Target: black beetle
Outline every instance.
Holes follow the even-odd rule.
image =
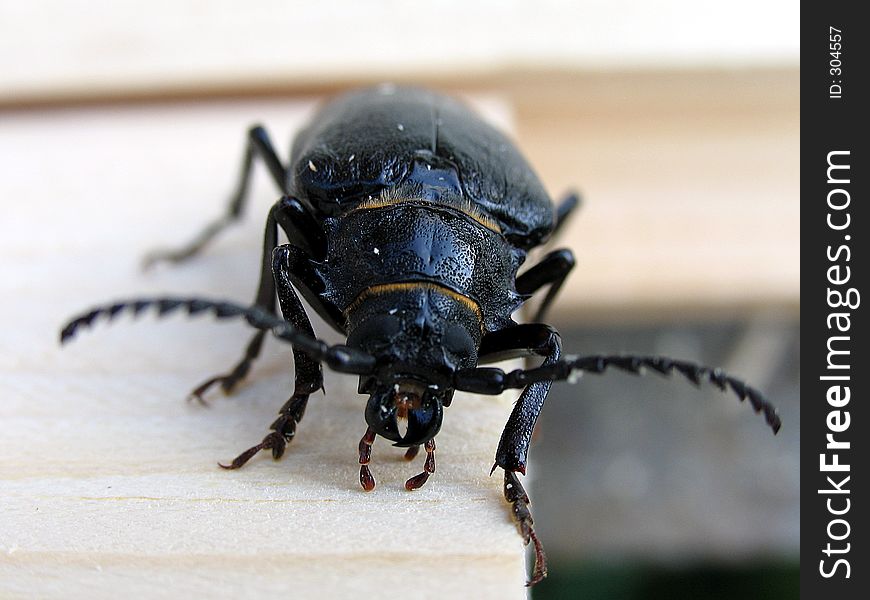
[[[183,260],[197,253],[217,233],[241,215],[255,158],[264,161],[282,195],[267,217],[259,286],[253,307],[196,298],[139,299],[100,306],[70,321],[61,332],[62,343],[101,314],[111,317],[127,309],[137,313],[154,304],[161,315],[182,307],[191,314],[208,310],[220,317],[244,317],[257,331],[239,363],[228,373],[208,380],[191,392],[197,398],[216,383],[228,392],[245,377],[268,332],[294,345],[295,388],[264,440],[241,454],[225,468],[237,469],[262,449],[280,459],[302,418],[310,394],[323,387],[321,362],[336,371],[360,375],[359,392],[370,395],[364,412],[368,427],[359,444],[360,482],[367,492],[376,486],[368,466],[373,442],[377,434],[404,448],[410,461],[423,445],[427,454],[424,471],[405,482],[408,491],[421,487],[435,470],[435,437],[456,390],[495,395],[509,389],[523,389],[501,437],[493,466],[504,469],[504,492],[525,543],[535,544],[535,566],[529,585],[546,576],[545,555],[532,527],[529,500],[515,473],[525,473],[527,453],[534,426],[553,381],[570,379],[583,372],[601,373],[609,366],[635,373],[647,367],[664,375],[676,371],[697,384],[704,379],[749,401],[777,432],[780,418],[758,391],[716,369],[659,357],[613,356],[562,357],[559,334],[540,321],[575,263],[570,249],[555,250],[518,275],[529,250],[546,242],[560,228],[579,201],[571,194],[555,210],[539,179],[511,142],[457,101],[425,90],[385,85],[343,95],[324,106],[294,141],[288,168],[282,164],[262,126],[250,129],[240,180],[225,217],[209,225],[195,241],[181,250],[151,254],[146,263]],[[347,345],[330,346],[317,339],[296,290],[322,318],[347,337]],[[540,367],[509,372],[477,365],[530,354],[544,357]],[[532,324],[517,324],[510,316],[541,288],[548,288]],[[287,234],[289,244],[278,245],[278,226]],[[276,316],[276,295],[284,318]]]

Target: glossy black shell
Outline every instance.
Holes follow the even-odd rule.
[[[330,242],[326,261],[312,265],[323,284],[322,298],[343,310],[365,290],[373,286],[406,282],[425,282],[440,285],[474,301],[480,307],[482,323],[486,331],[494,331],[513,325],[510,316],[522,303],[523,297],[516,292],[514,283],[517,271],[525,256],[524,251],[514,248],[499,235],[462,215],[446,209],[438,210],[430,205],[424,209],[413,203],[405,203],[372,211],[353,211],[339,219],[329,219],[326,224]]]
[[[503,234],[516,247],[528,249],[546,240],[554,225],[553,205],[537,176],[509,139],[481,119],[463,104],[448,97],[425,90],[384,85],[340,96],[323,107],[313,118],[310,125],[298,134],[293,146],[287,184],[293,194],[323,216],[338,216],[385,189],[413,183],[423,187],[441,186],[471,202],[500,226]]]

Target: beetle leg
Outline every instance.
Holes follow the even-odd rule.
[[[218,464],[223,468],[232,470],[240,468],[261,450],[271,450],[274,459],[278,460],[283,456],[286,446],[295,435],[296,425],[302,420],[308,399],[308,395],[294,394],[280,410],[278,419],[271,425],[272,432],[266,435],[261,443],[254,446],[245,451],[235,458],[229,465]]]
[[[219,383],[224,393],[228,394],[232,393],[236,385],[245,378],[253,362],[259,354],[263,344],[266,332],[262,330],[254,334],[247,347],[244,355],[241,361],[228,373],[223,375],[215,376],[205,381],[190,392],[188,399],[195,400],[202,405],[206,405],[209,403],[203,397],[207,390]]]
[[[516,278],[516,288],[519,293],[530,295],[549,283],[550,287],[532,319],[537,322],[542,322],[549,308],[575,264],[573,253],[567,249],[559,249],[549,253],[535,265]],[[568,192],[556,208],[556,221],[550,236],[551,241],[559,232],[567,220],[580,204],[580,197],[574,192]]]
[[[570,272],[576,263],[573,254],[569,249],[558,249],[549,253],[539,262],[516,278],[516,290],[521,294],[530,295],[546,285],[550,285],[549,289],[540,304],[532,320],[538,322],[542,320]]]
[[[288,273],[285,268],[288,253],[297,249],[290,245],[284,245],[275,249],[272,254],[272,271],[282,312],[285,318],[295,327],[314,337],[313,328],[299,297],[291,284]],[[294,347],[293,351],[296,382],[296,394],[302,393],[309,394],[322,388],[323,382],[322,369],[320,363],[305,352]]]
[[[261,443],[248,449],[235,459],[228,468],[239,468],[260,450],[271,449],[274,460],[282,458],[287,443],[295,436],[296,425],[301,421],[310,394],[322,388],[323,382],[321,364],[303,351],[294,347],[293,352],[295,371],[295,384],[294,393],[281,410],[278,417],[271,425],[272,432],[268,434]],[[296,329],[314,338],[314,332],[309,319],[301,302],[290,282],[285,268],[286,262],[285,252],[289,246],[282,246],[270,252],[270,260],[272,276],[284,317]],[[270,220],[267,226],[267,242],[264,246],[264,255],[269,246],[270,230],[276,234],[274,216],[270,213]]]
[[[525,473],[527,452],[535,424],[548,394],[552,382],[548,380],[534,382],[526,386],[515,405],[501,437],[496,456],[496,465],[507,470]],[[518,325],[493,332],[483,337],[480,349],[479,362],[490,362],[532,354],[544,356],[543,367],[557,362],[561,354],[561,340],[557,331],[549,325],[533,323]],[[502,389],[488,393],[501,393]]]
[[[317,248],[320,243],[317,229],[311,227],[312,218],[295,198],[283,197],[272,208],[267,219],[264,236],[259,285],[254,304],[261,307],[274,314],[276,296],[275,279],[273,275],[273,253],[277,245],[277,226],[280,225],[292,242],[298,242],[306,247]],[[231,393],[237,384],[247,376],[253,362],[259,355],[267,332],[261,330],[252,337],[240,362],[228,373],[210,378],[195,388],[189,396],[204,404],[203,394],[214,385],[219,384],[225,393]],[[290,321],[313,336],[313,332],[306,318],[302,324]],[[304,311],[299,304],[299,310]]]
[[[236,469],[242,466],[261,450],[271,450],[274,459],[279,460],[283,456],[287,443],[291,442],[295,434],[297,424],[302,420],[310,394],[322,386],[322,378],[319,363],[313,363],[316,368],[316,373],[310,372],[307,367],[301,366],[297,358],[296,367],[296,381],[294,393],[279,411],[279,416],[270,426],[271,432],[265,436],[262,442],[248,449],[235,458],[230,465],[219,465],[227,469]]]
[[[415,446],[410,446],[407,450],[404,455],[404,459],[407,461],[412,461],[418,454],[420,449],[420,445],[413,445]]]
[[[556,208],[556,217],[554,227],[550,235],[550,241],[558,234],[571,214],[581,205],[581,197],[575,192],[570,190],[562,199]]]
[[[411,491],[418,489],[424,485],[431,474],[435,473],[435,458],[434,454],[435,448],[435,439],[430,439],[424,445],[427,455],[424,466],[424,471],[406,481],[405,486],[406,490]],[[419,446],[414,447],[419,449]]]
[[[143,268],[147,269],[160,262],[168,262],[177,263],[182,262],[196,255],[214,238],[223,230],[241,217],[248,196],[250,176],[255,157],[259,157],[267,166],[276,185],[281,192],[285,193],[285,168],[279,160],[266,130],[262,126],[256,125],[249,130],[241,170],[236,189],[232,195],[226,213],[210,223],[189,243],[177,249],[152,251],[143,258]]]
[[[323,387],[322,366],[305,352],[294,347],[293,352],[295,371],[295,384],[294,393],[281,410],[278,417],[271,425],[272,432],[267,435],[260,444],[252,447],[241,454],[226,468],[239,468],[260,450],[271,449],[275,461],[282,457],[287,443],[295,436],[296,425],[301,421],[310,394]],[[281,250],[287,247],[283,246],[272,253],[273,269],[273,279],[277,287],[278,297],[284,317],[297,329],[314,338],[313,329],[299,298],[293,289],[282,266],[285,260]]]
[[[543,547],[533,528],[533,520],[529,507],[530,501],[528,496],[515,473],[505,469],[504,482],[504,497],[512,505],[512,514],[517,524],[525,545],[532,542],[534,546],[535,558],[533,573],[526,586],[534,586],[547,576],[547,562]]]
[[[529,498],[516,476],[516,472],[526,473],[526,458],[534,427],[550,388],[551,381],[539,381],[527,386],[523,391],[514,408],[502,435],[497,451],[493,468],[500,467],[505,471],[504,493],[507,501],[511,503],[513,516],[517,523],[525,544],[534,543],[535,565],[532,576],[527,585],[534,585],[546,576],[546,558],[542,546],[533,529],[533,521],[529,508]],[[479,360],[484,363],[525,354],[537,354],[545,357],[544,366],[558,361],[561,351],[561,342],[558,333],[548,325],[534,323],[515,326],[488,334],[482,341]]]
[[[276,204],[267,218],[264,235],[259,284],[255,299],[253,304],[263,308],[270,313],[275,314],[275,285],[272,273],[272,253],[277,244],[277,223],[276,214],[280,205]],[[248,345],[242,359],[234,367],[230,372],[209,379],[198,386],[192,391],[190,397],[197,399],[200,403],[204,403],[203,394],[215,384],[219,384],[225,393],[231,393],[237,384],[245,378],[253,362],[258,356],[262,348],[266,332],[261,330],[254,335]]]
[[[317,262],[325,257],[326,249],[325,235],[319,225],[312,221],[311,226],[307,232],[298,231],[298,235],[287,234],[292,244],[281,245],[274,252],[272,269],[274,274],[282,273],[287,286],[291,286],[304,298],[308,305],[336,330],[343,331],[345,316],[326,295],[326,286],[316,266]]]
[[[375,439],[376,435],[372,428],[368,427],[366,432],[360,441],[359,446],[360,481],[362,486],[365,491],[372,491],[375,486],[375,481],[368,466],[371,458],[371,449]]]

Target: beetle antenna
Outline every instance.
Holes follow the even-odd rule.
[[[766,421],[775,434],[781,428],[781,420],[775,407],[766,400],[761,392],[719,369],[664,357],[643,356],[594,355],[578,357],[567,357],[554,363],[527,370],[520,369],[507,373],[499,368],[476,368],[459,371],[454,376],[454,389],[487,394],[498,394],[507,389],[521,389],[534,382],[567,380],[573,384],[584,372],[600,374],[610,367],[635,374],[642,374],[648,368],[662,375],[669,375],[676,372],[698,386],[705,380],[723,391],[730,389],[741,401],[748,400],[755,413],[763,413]]]
[[[243,318],[256,329],[269,331],[277,338],[304,352],[316,361],[326,363],[328,367],[337,372],[366,375],[374,372],[375,358],[365,352],[342,345],[331,346],[298,330],[285,320],[257,306],[245,306],[233,302],[191,298],[160,297],[126,300],[96,307],[70,320],[60,331],[60,343],[64,344],[73,338],[80,328],[92,326],[97,317],[105,316],[110,321],[124,311],[137,316],[150,307],[156,307],[158,319],[183,309],[191,316],[204,312],[211,312],[217,319]]]

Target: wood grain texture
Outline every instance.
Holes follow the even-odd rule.
[[[384,440],[374,443],[372,470],[379,484],[373,493],[364,493],[358,483],[357,443],[366,428],[354,378],[326,375],[326,395],[316,394],[283,461],[259,457],[237,472],[224,472],[216,466],[261,439],[292,387],[288,348],[272,341],[248,383],[228,400],[216,395],[208,409],[183,401],[191,386],[233,364],[251,332],[239,324],[217,324],[206,318],[123,321],[83,335],[62,352],[56,342],[62,319],[98,301],[155,292],[192,293],[247,301],[255,290],[263,216],[276,194],[259,172],[248,217],[195,262],[142,275],[137,261],[151,246],[187,240],[207,218],[219,214],[237,171],[243,133],[254,115],[269,123],[282,147],[310,105],[285,102],[100,110],[62,110],[20,114],[3,120],[0,153],[8,168],[0,193],[5,217],[0,224],[2,338],[0,350],[0,597],[66,598],[161,597],[260,598],[279,595],[292,598],[400,595],[408,598],[525,597],[523,546],[501,494],[500,477],[488,475],[500,431],[510,410],[510,399],[458,396],[446,414],[443,432],[438,436],[438,472],[421,491],[405,492],[404,480],[422,471],[422,456],[410,465]]]

